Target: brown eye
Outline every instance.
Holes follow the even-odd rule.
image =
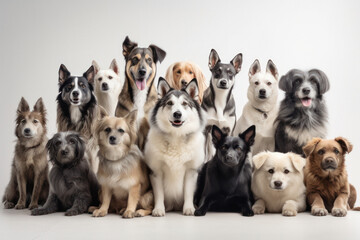
[[[111,128],[107,127],[109,128],[107,128],[104,130],[106,133],[110,133],[111,132]]]
[[[133,57],[131,61],[132,65],[136,65],[139,61],[139,59],[135,57],[134,58]]]
[[[187,102],[183,102],[182,105],[184,106],[188,106],[188,103]]]
[[[326,152],[325,151],[321,149],[321,150],[318,151],[319,156],[320,155],[322,155]]]
[[[270,86],[273,84],[271,82],[267,82],[267,85]]]
[[[25,124],[26,123],[26,119],[22,119],[21,122],[21,124]]]
[[[167,104],[169,106],[170,106],[174,105],[172,101],[168,101]]]
[[[226,151],[227,150],[227,146],[225,145],[224,144],[221,148],[222,151]]]
[[[121,128],[120,129],[119,127],[118,132],[122,133],[126,132]]]
[[[98,81],[102,81],[102,77],[100,77],[99,76]]]
[[[113,77],[111,76],[107,77],[111,80]]]
[[[338,149],[334,149],[334,152],[337,156],[339,154],[339,150]]]
[[[36,118],[35,120],[34,118],[33,123],[35,123],[35,124],[39,122]]]
[[[71,84],[70,86],[69,84],[66,88],[66,91],[69,92],[72,88]]]
[[[259,85],[259,82],[257,81],[256,80],[255,85]]]
[[[273,169],[269,169],[268,171],[271,175],[272,173],[273,175],[274,171]]]
[[[284,172],[286,174],[288,174],[290,171],[287,169],[285,169]]]
[[[55,145],[57,146],[61,145],[61,141],[56,141]]]
[[[85,84],[81,83],[80,84],[79,83],[80,87],[84,89],[85,88]]]
[[[238,151],[242,151],[241,147],[237,146],[239,147],[236,147],[237,152]]]
[[[181,70],[179,70],[175,73],[180,74],[181,74]]]
[[[76,143],[75,140],[72,139],[68,142],[72,145],[74,145]]]
[[[149,57],[146,61],[150,64],[152,63],[152,59],[150,58]]]

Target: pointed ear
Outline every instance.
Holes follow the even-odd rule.
[[[197,81],[195,78],[193,79],[189,82],[185,88],[185,90],[189,95],[191,98],[197,101],[198,101],[199,97],[199,90]]]
[[[253,156],[252,160],[254,164],[255,169],[260,169],[267,159],[269,154],[268,152],[261,152],[259,153],[254,156]]]
[[[126,59],[127,59],[133,49],[137,47],[138,45],[136,42],[132,42],[129,38],[127,35],[122,45],[123,47],[123,54],[125,58]]]
[[[252,146],[254,144],[256,132],[256,128],[255,125],[250,126],[247,130],[246,129],[243,133],[239,134],[239,137],[243,139],[248,145],[248,146]]]
[[[116,59],[114,58],[111,63],[110,65],[110,69],[112,69],[118,76],[120,72],[119,69]]]
[[[149,47],[152,51],[153,55],[153,59],[155,63],[158,61],[161,63],[164,59],[166,55],[166,52],[160,48],[155,45],[151,44]]]
[[[321,140],[322,142],[322,139],[320,138],[314,138],[308,142],[303,148],[303,151],[306,157],[308,157],[315,149],[317,145]]]
[[[226,136],[224,133],[223,135],[223,133],[220,128],[219,128],[215,125],[213,125],[212,128],[212,140],[213,144],[217,147],[222,141]]]
[[[29,112],[30,110],[30,108],[28,102],[22,97],[20,102],[18,106],[17,113],[19,114],[23,112]]]
[[[100,115],[100,119],[102,119],[109,116],[109,115],[105,108],[100,105],[98,105],[99,107]]]
[[[295,169],[299,172],[301,172],[305,166],[306,162],[306,159],[297,154],[290,152],[288,153],[287,154],[287,155],[291,161]]]
[[[130,125],[134,125],[134,123],[136,123],[137,116],[137,112],[139,111],[136,110],[134,110],[132,111],[125,116],[125,118],[128,124]]]
[[[267,63],[266,71],[272,74],[277,81],[278,78],[278,71],[275,65],[270,58]]]
[[[94,74],[96,75],[100,70],[101,69],[97,62],[94,60],[92,61],[92,65],[94,68]]]
[[[324,72],[320,70],[316,69],[313,69],[309,71],[310,78],[315,78],[318,83],[319,88],[319,92],[320,94],[324,94],[326,92],[330,89],[330,84],[328,79]]]
[[[34,106],[34,111],[37,112],[38,112],[44,115],[46,112],[46,111],[42,98],[40,97],[37,101]]]
[[[95,75],[94,66],[90,66],[90,67],[83,75],[88,81],[88,82],[92,84],[94,83],[94,79]]]
[[[335,137],[335,141],[339,143],[342,148],[345,154],[346,153],[350,153],[352,151],[353,147],[353,145],[345,138],[341,137],[337,137],[336,139]]]
[[[242,54],[240,53],[236,55],[231,61],[231,63],[234,67],[236,71],[236,73],[240,72],[242,63]]]
[[[160,77],[158,81],[158,88],[157,86],[158,97],[161,98],[165,96],[170,90],[171,88],[167,81],[164,78]]]
[[[217,53],[214,49],[212,49],[209,56],[209,62],[208,64],[211,71],[219,61],[220,63],[221,61],[218,54]]]
[[[257,59],[256,59],[251,66],[249,70],[248,77],[249,75],[249,78],[256,74],[257,73],[261,71],[260,64],[259,60]]]
[[[59,70],[59,80],[58,80],[60,85],[64,83],[66,79],[70,76],[70,72],[68,70],[63,63],[62,65],[61,63]]]

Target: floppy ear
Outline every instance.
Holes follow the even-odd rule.
[[[155,45],[152,44],[148,47],[152,50],[154,63],[156,63],[158,61],[161,63],[164,59],[166,55],[166,52],[160,48]]]
[[[118,76],[120,72],[119,69],[116,59],[114,58],[111,63],[109,68],[113,70]]]
[[[92,65],[94,68],[94,72],[95,76],[100,70],[100,67],[96,61],[94,60],[92,61]]]
[[[40,97],[37,101],[34,106],[34,111],[37,112],[41,113],[43,115],[47,114],[46,113],[46,111],[42,98]]]
[[[297,171],[301,172],[305,166],[306,162],[306,159],[297,154],[290,152],[288,153],[287,154],[287,155],[291,161],[293,165]]]
[[[168,83],[164,78],[160,77],[158,81],[158,88],[157,86],[158,97],[161,98],[165,96],[171,89],[170,85]]]
[[[261,69],[260,64],[258,59],[256,59],[250,67],[249,72],[248,74],[249,78],[256,74],[257,73],[261,71]]]
[[[292,80],[291,80],[288,72],[287,74],[281,77],[279,83],[279,88],[284,91],[287,92],[288,92],[292,91]]]
[[[62,85],[65,81],[70,75],[70,73],[67,68],[66,68],[64,64],[61,64],[59,70],[59,80],[58,80],[60,85]]]
[[[203,98],[203,94],[206,88],[207,88],[206,79],[200,68],[200,67],[195,64],[192,63],[193,69],[195,74],[195,78],[196,78],[198,82],[199,96],[199,102],[201,103]]]
[[[307,157],[313,152],[316,147],[317,144],[321,141],[323,140],[320,138],[314,138],[308,142],[303,148],[303,151],[306,157]]]
[[[109,116],[109,115],[105,108],[100,105],[98,105],[100,113],[100,119],[102,119]]]
[[[23,112],[29,112],[30,110],[30,108],[28,102],[22,97],[17,109],[17,114],[21,114]]]
[[[236,71],[237,74],[241,69],[242,61],[243,60],[242,57],[242,53],[240,53],[236,55],[231,61],[231,63],[234,67]]]
[[[211,71],[219,61],[220,63],[221,61],[217,53],[214,49],[212,49],[209,56],[209,62],[208,64]]]
[[[217,147],[222,141],[226,136],[224,133],[223,135],[223,133],[220,128],[219,128],[215,125],[213,125],[212,128],[212,140],[213,144]]]
[[[85,155],[85,151],[86,145],[85,140],[78,134],[76,134],[76,137],[79,143],[77,148],[78,148],[77,154],[77,158],[79,159],[83,157]]]
[[[191,98],[197,101],[198,101],[199,97],[199,90],[197,81],[195,78],[193,79],[189,82],[185,88],[185,90],[189,95]]]
[[[90,66],[90,67],[83,75],[88,81],[91,85],[92,84],[94,83],[94,79],[95,75],[94,66]]]
[[[268,158],[268,154],[270,153],[266,152],[261,152],[259,153],[254,156],[253,156],[252,160],[254,164],[255,169],[260,169],[267,159]]]
[[[137,115],[138,111],[137,110],[133,110],[124,117],[128,123],[130,125],[134,125],[135,121],[136,123]]]
[[[252,146],[254,144],[256,132],[256,128],[255,125],[250,126],[247,130],[246,129],[243,133],[239,134],[239,137],[243,139],[248,145],[248,146]]]
[[[123,47],[123,54],[125,58],[126,59],[127,59],[133,49],[137,47],[138,45],[136,42],[132,42],[129,38],[127,35],[122,45]]]
[[[353,145],[345,138],[341,137],[337,137],[336,139],[335,137],[335,141],[339,143],[342,148],[345,154],[346,153],[350,153],[352,151],[353,147]]]
[[[278,71],[275,65],[270,58],[267,63],[266,71],[272,74],[277,81],[278,79]]]
[[[172,86],[174,89],[176,85],[174,81],[174,77],[172,76],[174,76],[173,71],[174,68],[177,63],[173,63],[173,64],[169,66],[166,72],[165,78],[166,78],[170,86]]]
[[[319,91],[320,95],[324,94],[326,92],[330,89],[330,84],[328,79],[324,72],[320,70],[316,69],[313,69],[309,71],[309,75],[315,77],[318,82]]]

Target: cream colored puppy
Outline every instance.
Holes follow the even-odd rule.
[[[303,170],[306,163],[306,160],[299,155],[292,153],[262,152],[253,157],[254,171],[252,185],[251,187],[256,201],[252,208],[255,214],[262,214],[266,211],[272,213],[281,213],[285,216],[295,216],[299,212],[305,211],[306,205],[304,178]]]

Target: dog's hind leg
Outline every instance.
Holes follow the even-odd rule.
[[[17,182],[16,173],[15,169],[13,167],[10,180],[6,188],[5,193],[3,197],[4,208],[7,209],[14,208],[15,205],[19,197],[18,186]]]
[[[46,202],[44,206],[40,208],[33,209],[31,212],[31,215],[43,215],[56,212],[56,210],[57,212],[59,207],[58,204],[58,199],[56,195],[54,193],[50,193]]]
[[[84,192],[77,194],[73,203],[73,206],[65,212],[65,216],[72,216],[84,213],[87,211],[91,203],[91,194],[87,192]]]

